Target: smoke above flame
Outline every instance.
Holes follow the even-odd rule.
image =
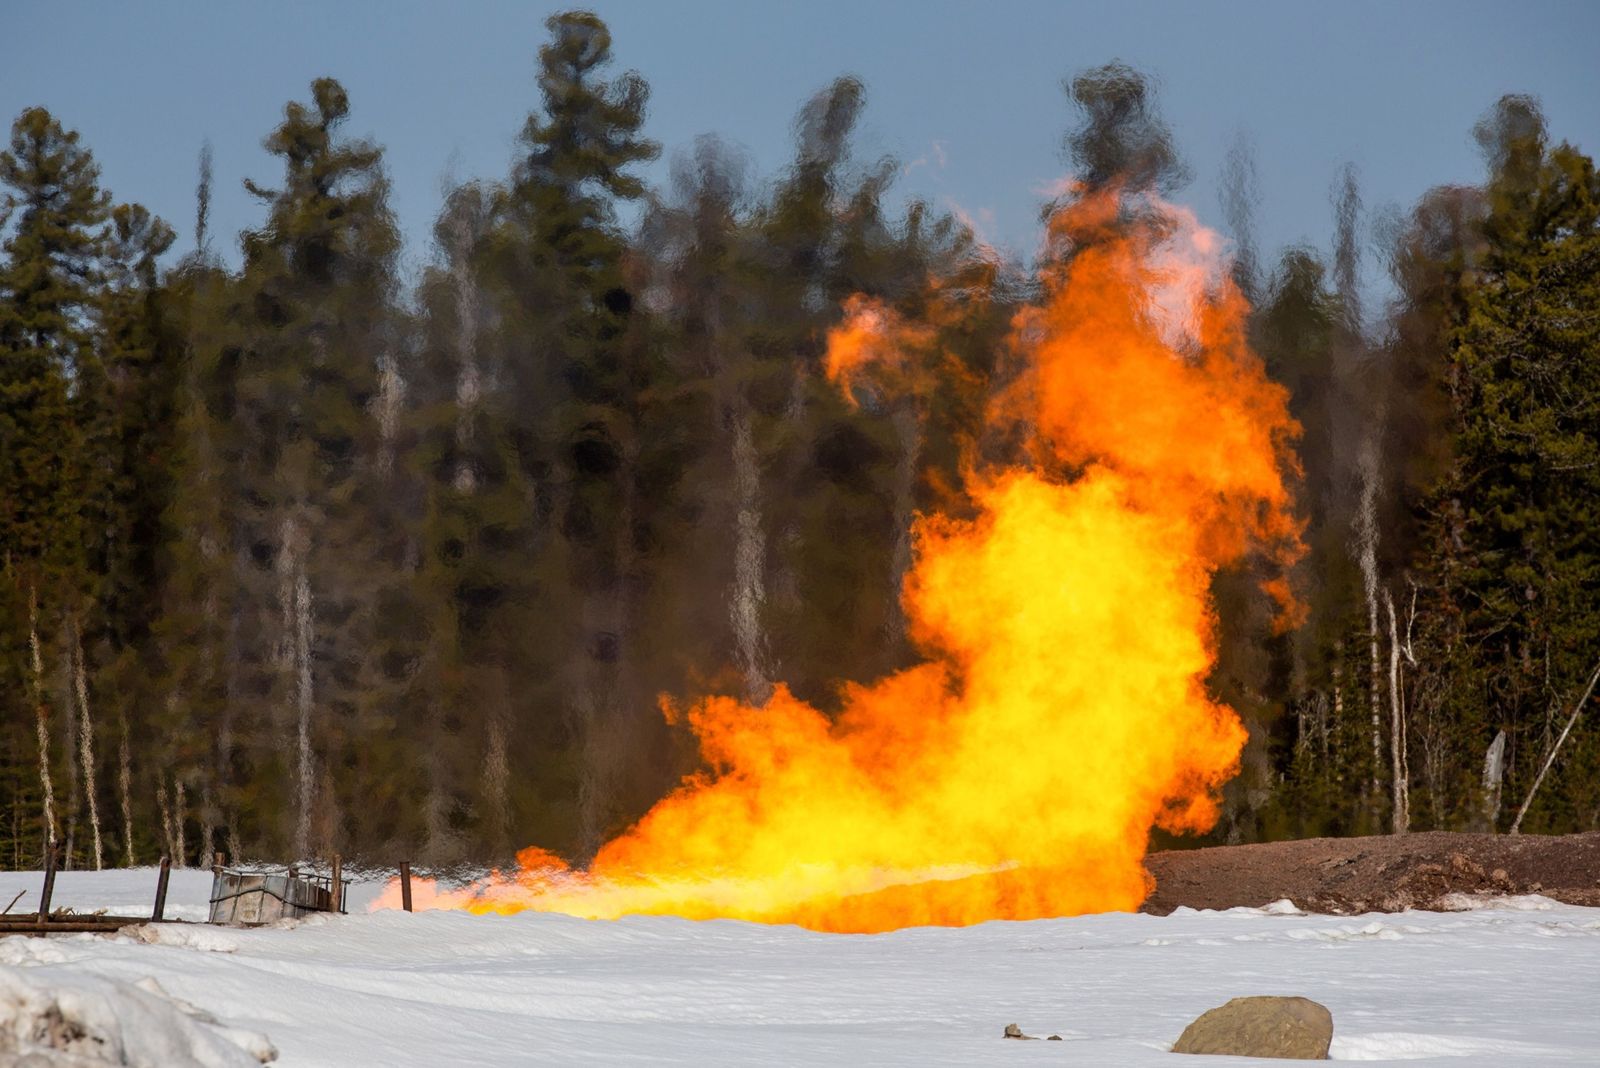
[[[1142,861],[1152,827],[1200,833],[1216,822],[1218,788],[1236,772],[1246,732],[1235,713],[1206,695],[1217,629],[1208,589],[1213,572],[1257,552],[1288,565],[1301,550],[1288,487],[1298,426],[1245,340],[1246,303],[1228,279],[1217,239],[1182,210],[1143,196],[1133,205],[1113,192],[1087,195],[1054,217],[1051,236],[1071,251],[1039,277],[1041,298],[1015,318],[1009,341],[1024,369],[987,407],[991,427],[1026,427],[1026,457],[1012,463],[983,462],[973,448],[964,486],[971,512],[919,515],[902,599],[922,663],[872,684],[847,687],[841,713],[831,719],[779,687],[760,708],[724,696],[665,711],[696,733],[705,765],[579,871],[539,848],[519,854],[519,869],[455,891],[422,885],[418,905],[503,913],[534,909],[602,919],[637,913],[739,918],[851,933],[1137,908],[1150,889]],[[933,324],[905,322],[883,304],[855,297],[830,339],[826,368],[836,383],[915,395],[943,368]],[[1287,621],[1295,610],[1284,582],[1269,585]],[[379,906],[398,904],[394,887]]]

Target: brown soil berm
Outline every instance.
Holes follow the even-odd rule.
[[[1394,912],[1410,908],[1444,910],[1460,906],[1449,899],[1453,895],[1539,894],[1571,904],[1600,906],[1600,832],[1564,836],[1508,835],[1429,832],[1408,835],[1318,839],[1158,852],[1145,859],[1157,886],[1140,911],[1164,916],[1179,907],[1221,909],[1239,906],[1258,907],[1286,897],[1306,911],[1344,915],[1366,912]]]

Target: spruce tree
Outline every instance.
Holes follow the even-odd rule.
[[[24,693],[37,721],[42,791],[52,795],[51,766],[59,760],[50,747],[51,719],[68,723],[67,739],[83,742],[65,754],[71,782],[84,773],[87,806],[98,836],[93,754],[83,730],[91,725],[87,705],[48,690],[44,666],[59,659],[81,666],[81,629],[90,591],[88,543],[101,541],[106,533],[88,525],[87,498],[98,482],[95,458],[88,449],[90,417],[101,400],[91,389],[100,378],[92,325],[109,202],[91,154],[42,107],[23,111],[12,126],[8,150],[0,153],[0,186],[5,187],[4,212],[12,221],[0,269],[0,560],[12,589],[7,657],[30,681]],[[80,792],[74,789],[65,800],[70,841]],[[47,813],[46,838],[56,839],[55,813]]]
[[[337,847],[350,823],[374,813],[356,801],[350,768],[358,765],[370,731],[382,722],[364,700],[360,684],[368,669],[375,588],[386,580],[369,521],[385,487],[380,475],[388,405],[383,362],[393,354],[391,331],[397,234],[389,210],[379,147],[337,133],[349,111],[348,96],[336,80],[313,81],[311,104],[292,103],[264,145],[284,162],[282,187],[246,186],[269,207],[265,226],[243,234],[244,266],[224,309],[223,358],[229,365],[222,449],[242,502],[233,544],[243,602],[238,639],[248,667],[242,689],[269,697],[266,705],[256,704],[249,727],[257,749],[273,756],[257,773],[258,791],[292,785],[292,813],[282,828],[257,827],[256,833],[300,855]]]
[[[1451,362],[1459,396],[1451,470],[1436,493],[1435,568],[1454,617],[1456,638],[1480,669],[1470,677],[1492,717],[1477,740],[1486,747],[1494,730],[1505,730],[1509,741],[1507,789],[1516,797],[1526,792],[1555,740],[1554,710],[1574,702],[1600,650],[1600,618],[1591,596],[1600,576],[1595,501],[1600,499],[1600,397],[1594,370],[1600,362],[1600,325],[1590,313],[1600,299],[1600,184],[1592,160],[1566,143],[1549,149],[1538,113],[1525,98],[1506,98],[1485,131],[1493,172],[1482,229],[1485,246],[1478,268],[1465,280],[1465,317],[1451,339]],[[1596,794],[1590,768],[1600,737],[1591,718],[1571,739],[1526,821],[1530,829],[1573,830],[1593,827]]]
[[[608,78],[612,37],[602,21],[588,12],[568,12],[546,20],[551,39],[539,50],[540,109],[531,114],[520,137],[524,152],[495,206],[496,225],[485,240],[484,256],[497,320],[492,357],[505,374],[516,417],[513,434],[517,458],[530,489],[535,549],[530,572],[544,623],[521,634],[522,647],[505,653],[528,655],[549,669],[523,712],[537,720],[566,719],[582,747],[578,853],[589,853],[626,818],[617,810],[618,758],[635,744],[631,650],[640,582],[636,481],[648,441],[637,402],[647,397],[653,369],[635,283],[628,274],[626,240],[615,220],[615,204],[641,196],[644,186],[629,168],[656,155],[658,146],[640,136],[649,89],[633,71]],[[503,704],[489,713],[501,719],[489,762],[505,761],[504,745],[516,744],[511,709]],[[515,731],[517,737],[548,737],[548,730]]]

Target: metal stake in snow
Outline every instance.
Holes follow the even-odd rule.
[[[1600,661],[1598,661],[1583,694],[1576,703],[1567,723],[1548,754],[1512,824],[1509,833],[1515,835],[1520,833],[1520,825],[1556,755],[1575,725],[1584,706],[1592,694],[1600,677]]]

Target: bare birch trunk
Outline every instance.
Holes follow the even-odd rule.
[[[400,374],[398,365],[392,355],[386,352],[378,355],[377,366],[379,390],[375,406],[380,440],[377,466],[380,474],[386,476],[393,472],[394,466],[397,433],[403,409],[405,384]]]
[[[737,527],[735,541],[735,581],[730,602],[730,613],[736,644],[737,659],[745,681],[745,701],[755,704],[763,703],[771,696],[772,684],[766,662],[766,645],[762,625],[762,614],[766,603],[765,572],[766,545],[761,510],[759,460],[753,440],[752,416],[747,402],[741,397],[736,403],[733,415],[733,453],[737,507]]]
[[[1405,729],[1400,680],[1401,645],[1395,611],[1391,595],[1386,589],[1383,595],[1388,618],[1390,643],[1389,674],[1390,717],[1391,721],[1392,833],[1403,834],[1409,830],[1409,793],[1408,774],[1405,765]]]
[[[29,637],[39,756],[39,771],[44,804],[44,814],[47,848],[53,849],[57,841],[57,822],[53,781],[50,773],[48,709],[44,695],[42,650],[38,632],[36,592],[29,586]]]
[[[1341,742],[1344,723],[1343,667],[1344,661],[1344,644],[1342,639],[1335,642],[1335,658],[1332,673],[1333,699],[1332,760],[1334,782],[1338,785],[1342,785],[1344,780],[1342,747]]]
[[[1372,770],[1368,786],[1373,797],[1379,796],[1379,776],[1382,765],[1382,736],[1380,638],[1378,597],[1376,496],[1379,476],[1378,444],[1371,435],[1363,443],[1360,455],[1361,491],[1360,509],[1357,518],[1358,555],[1368,615],[1369,663],[1369,703]]]
[[[81,634],[77,621],[75,617],[69,619],[69,630],[72,643],[71,658],[74,691],[80,717],[78,737],[86,804],[90,821],[95,871],[103,870],[103,846],[95,778],[94,727],[88,698],[85,663]]]

